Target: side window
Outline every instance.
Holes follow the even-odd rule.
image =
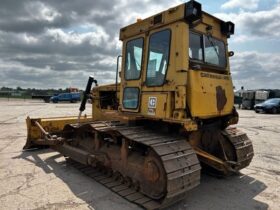
[[[149,45],[148,59],[147,68],[146,85],[149,86],[160,86],[164,84],[166,74],[168,66],[169,60],[169,54],[171,31],[169,30],[165,30],[163,31],[157,32],[153,34],[150,36]]]
[[[194,60],[204,61],[203,60],[203,44],[202,37],[201,35],[190,32],[189,36],[189,57]]]
[[[139,89],[140,88],[132,87],[128,87],[124,89],[123,105],[125,109],[136,109],[138,107]]]
[[[135,80],[140,78],[141,71],[142,67],[142,62],[143,42],[143,38],[139,38],[127,42],[126,46],[125,61],[125,79],[128,80]]]

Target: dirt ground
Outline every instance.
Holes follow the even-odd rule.
[[[77,115],[79,104],[48,104],[38,101],[29,101],[0,99],[0,209],[88,209],[105,210],[110,209],[121,210],[142,209],[130,203],[70,166],[67,166],[63,157],[57,153],[50,150],[43,150],[28,152],[21,151],[26,139],[25,117],[29,116],[34,117]],[[224,179],[218,179],[202,173],[201,185],[190,191],[185,199],[169,208],[173,210],[186,209],[190,210],[211,209],[240,209],[245,210],[280,209],[280,115],[257,114],[252,111],[239,110],[240,118],[239,128],[246,132],[253,142],[255,153],[254,159],[249,167],[241,171],[240,175],[235,176]],[[90,113],[90,106],[87,112]]]

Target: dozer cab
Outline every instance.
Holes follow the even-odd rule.
[[[229,57],[234,54],[228,50],[227,39],[234,34],[234,24],[230,22],[225,22],[203,11],[200,4],[195,1],[190,1],[120,29],[120,39],[123,43],[121,68],[116,73],[116,84],[98,86],[96,80],[90,76],[84,95],[78,117],[45,118],[27,119],[28,134],[25,149],[48,146],[64,155],[70,163],[82,170],[88,175],[128,200],[148,209],[156,209],[165,207],[184,198],[186,192],[199,185],[201,168],[218,176],[228,176],[249,165],[253,157],[253,146],[246,134],[232,126],[238,122],[238,115],[234,107],[234,95],[229,63]],[[84,110],[88,97],[92,102],[92,117],[85,117],[80,113]],[[117,80],[120,74],[121,82]],[[91,87],[94,82],[96,87]]]

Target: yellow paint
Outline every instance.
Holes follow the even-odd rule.
[[[212,26],[211,33],[213,37],[224,41],[227,49],[227,37],[221,33],[220,20],[204,12],[202,16],[202,21],[195,24],[192,28],[184,18],[184,4],[183,4],[162,12],[162,22],[157,24],[153,24],[154,16],[138,21],[131,25],[125,27],[120,30],[120,40],[123,41],[122,58],[122,65],[120,71],[121,82],[117,87],[117,99],[119,103],[118,109],[112,105],[105,107],[101,106],[101,95],[105,92],[112,92],[116,91],[115,84],[94,87],[92,91],[92,118],[84,121],[97,120],[125,120],[141,118],[145,118],[165,121],[165,122],[181,124],[188,131],[198,130],[198,119],[202,120],[231,114],[233,106],[233,90],[229,64],[221,71],[205,67],[195,70],[191,69],[189,59],[189,34],[190,30],[205,34],[207,26]],[[147,87],[145,83],[147,67],[149,42],[150,37],[153,33],[167,29],[171,31],[171,37],[169,61],[166,77],[166,81],[163,86],[155,87]],[[140,37],[143,38],[144,42],[141,75],[140,79],[134,80],[126,81],[124,77],[125,57],[125,49],[127,42]],[[122,106],[123,92],[125,87],[136,87],[140,89],[139,104],[138,109],[126,109]],[[61,131],[66,124],[75,122],[75,118],[50,118],[46,119],[39,119],[42,126],[50,131]],[[225,92],[226,102],[222,109],[218,111],[217,100],[217,87]],[[30,136],[30,138],[39,138],[41,134],[37,128],[27,122]],[[149,108],[149,101],[151,97],[155,97],[157,102],[155,108]],[[226,55],[227,64],[228,62],[228,56]]]
[[[124,74],[125,57],[123,57],[121,78],[122,82],[120,88],[120,109],[124,112],[131,112],[138,116],[147,116],[148,110],[147,106],[148,96],[156,95],[161,96],[158,100],[162,102],[159,103],[154,117],[169,120],[177,119],[182,120],[190,118],[186,113],[187,105],[193,118],[198,117],[202,119],[223,116],[231,113],[233,106],[233,90],[231,78],[229,72],[229,64],[221,73],[217,73],[217,71],[205,68],[201,70],[192,70],[189,66],[189,57],[188,53],[189,39],[189,26],[187,22],[183,20],[184,14],[184,4],[178,6],[162,12],[163,20],[160,24],[153,25],[153,16],[123,28],[120,32],[120,38],[123,42],[123,55],[125,55],[125,47],[127,42],[133,39],[141,37],[144,39],[144,54],[142,64],[141,78],[139,80],[125,81]],[[166,82],[163,86],[157,87],[148,87],[145,85],[147,66],[149,42],[150,35],[165,29],[171,30],[171,39],[169,65],[167,71]],[[211,32],[213,37],[224,41],[227,47],[227,37],[221,33],[220,20],[204,12],[202,18],[202,22],[190,30],[206,34],[206,27],[210,24],[212,27]],[[123,91],[125,87],[138,87],[141,93],[139,109],[134,110],[124,109],[121,104],[123,97]],[[216,88],[219,86],[225,91],[226,103],[222,110],[217,110],[217,93]],[[203,75],[213,75],[215,76],[203,77]],[[162,98],[161,94],[164,94],[164,101]],[[154,115],[150,114],[148,114],[149,118]],[[217,79],[219,75],[223,79]]]
[[[215,117],[230,114],[232,110],[234,97],[233,94],[233,87],[231,77],[230,75],[223,75],[194,70],[190,70],[188,80],[188,94],[187,101],[193,117],[197,117],[204,118]],[[221,111],[218,111],[217,106],[217,99],[216,95],[217,93],[216,89],[219,85],[223,90],[224,88],[226,99],[226,103],[224,107]]]
[[[38,121],[44,129],[48,132],[53,133],[57,132],[57,133],[61,132],[66,124],[74,124],[78,122],[78,116],[71,116],[67,117],[63,117],[47,118],[42,118],[30,119],[29,116],[26,120],[27,128],[27,139],[29,140],[33,140],[43,138],[43,136],[41,132],[38,127],[33,122]],[[81,117],[80,122],[83,123],[92,121],[92,117],[90,116],[86,116],[86,115]]]

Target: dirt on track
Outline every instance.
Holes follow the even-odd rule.
[[[141,208],[125,200],[69,165],[67,165],[63,156],[49,149],[24,152],[22,150],[26,137],[25,119],[28,115],[32,117],[47,117],[77,115],[79,104],[47,104],[41,101],[0,99],[0,206],[0,210],[9,209],[88,209],[105,210],[110,209],[129,210]],[[194,210],[203,209],[276,209],[280,209],[280,115],[257,114],[252,111],[238,110],[240,117],[239,128],[246,132],[253,142],[255,153],[252,163],[238,175],[224,179],[218,179],[202,173],[201,183],[198,187],[190,191],[184,200],[168,208],[173,210],[182,209]],[[90,115],[90,104],[86,113]]]

